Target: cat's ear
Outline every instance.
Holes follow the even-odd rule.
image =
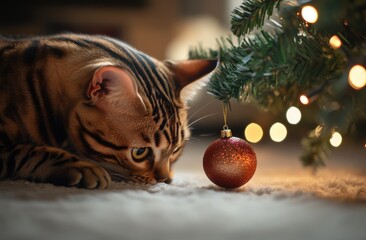
[[[165,64],[170,70],[173,74],[176,87],[176,93],[182,100],[187,101],[193,98],[196,93],[200,88],[206,84],[208,78],[203,79],[203,77],[210,73],[217,67],[218,63],[218,59],[198,59],[194,60],[188,60],[180,62],[165,61]],[[196,81],[200,79],[203,80]]]
[[[166,66],[168,67],[173,74],[176,86],[176,91],[182,96],[180,97],[187,98],[181,95],[181,91],[189,85],[195,85],[190,83],[192,83],[202,78],[211,72],[217,67],[218,63],[218,59],[198,59],[194,60],[189,60],[178,62],[169,61],[165,61]],[[203,84],[198,84],[196,87],[194,86],[193,89],[189,89],[188,92],[192,92],[195,88],[199,88]]]
[[[102,66],[95,71],[87,92],[88,96],[92,103],[96,104],[102,99],[107,99],[111,102],[124,102],[130,104],[132,103],[137,104],[141,104],[145,107],[137,89],[136,83],[128,72],[120,68],[113,66]]]

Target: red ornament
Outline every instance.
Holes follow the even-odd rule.
[[[221,138],[211,143],[204,153],[203,162],[203,168],[208,178],[215,184],[224,188],[237,188],[242,186],[252,178],[256,170],[257,162],[255,153],[250,145],[245,140],[236,137],[232,137],[231,130],[227,129],[221,132]]]

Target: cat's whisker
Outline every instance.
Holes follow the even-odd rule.
[[[220,114],[218,113],[211,113],[213,114],[209,114],[201,117],[197,119],[188,125],[187,128],[189,128],[194,124],[206,118],[216,115]]]
[[[189,117],[188,122],[197,114],[202,110],[207,107],[214,102],[216,101],[213,100],[203,106],[201,107],[193,113],[191,113],[193,114]]]
[[[189,139],[187,138],[186,137],[185,141],[189,140],[189,143],[198,142],[200,139],[196,137],[190,137]]]
[[[200,137],[210,137],[218,135],[217,134],[217,132],[213,132],[209,133],[199,134]]]

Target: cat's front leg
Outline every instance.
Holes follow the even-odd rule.
[[[0,147],[0,179],[10,178],[11,179],[24,179],[37,182],[50,183],[57,185],[72,187],[76,187],[92,189],[96,188],[103,189],[108,187],[111,181],[111,178],[105,169],[92,162],[86,161],[68,152],[58,148],[46,146],[38,146],[30,144],[19,144],[5,147]]]

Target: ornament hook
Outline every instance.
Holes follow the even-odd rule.
[[[220,134],[222,138],[228,138],[232,137],[232,132],[229,128],[227,124],[227,117],[228,107],[229,103],[227,102],[223,102],[223,115],[224,121],[223,130],[221,130],[221,134]]]
[[[228,108],[228,104],[227,102],[223,102],[223,114],[224,122],[223,129],[225,130],[229,129],[227,123],[227,116]]]

